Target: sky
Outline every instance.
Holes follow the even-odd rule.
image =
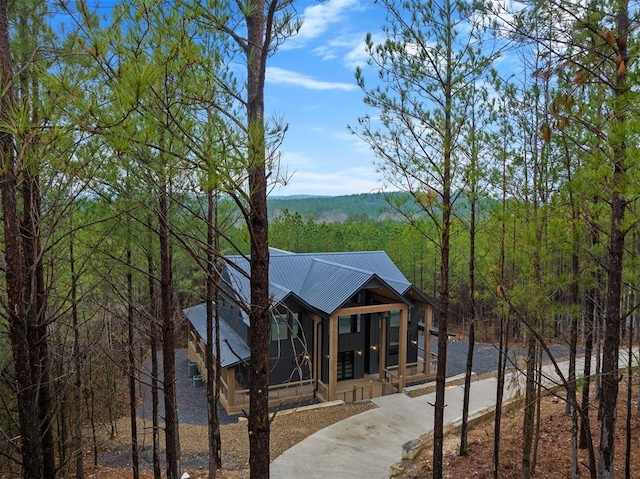
[[[296,2],[298,14],[305,19],[299,33],[285,42],[279,51],[269,58],[267,65],[265,95],[265,115],[273,115],[288,124],[288,130],[280,149],[282,170],[286,171],[288,180],[285,185],[279,185],[271,192],[271,196],[306,195],[321,195],[332,196],[374,192],[382,188],[381,176],[376,172],[375,158],[368,146],[347,130],[348,125],[356,126],[359,118],[367,113],[376,114],[363,103],[363,93],[354,80],[356,66],[364,67],[368,77],[377,74],[371,69],[367,69],[364,39],[369,31],[376,39],[381,37],[385,11],[370,0],[301,0]]]
[[[375,118],[378,113],[364,104],[364,94],[355,82],[355,67],[361,67],[369,84],[374,83],[377,76],[375,69],[368,67],[365,46],[365,37],[369,32],[376,43],[384,41],[385,9],[371,0],[295,0],[294,6],[303,23],[298,33],[285,41],[267,61],[265,93],[265,116],[276,118],[289,126],[279,152],[281,177],[287,180],[275,185],[270,192],[271,196],[309,195],[332,196],[376,192],[386,187],[382,175],[378,174],[377,160],[370,147],[348,130],[348,126],[357,127],[358,119],[368,114]],[[107,10],[115,1],[111,0],[96,0],[96,4]],[[491,0],[501,4],[512,0]]]

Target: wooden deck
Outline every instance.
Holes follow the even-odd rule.
[[[379,374],[369,374],[362,378],[351,380],[346,380],[338,382],[337,387],[336,399],[349,403],[366,400],[390,394],[401,392],[406,385],[428,380],[435,378],[435,373],[423,373],[424,368],[422,359],[420,357],[418,362],[407,364],[406,377],[400,377],[397,373],[397,366],[385,369],[385,380],[380,380]],[[321,383],[318,391],[322,391],[327,387]],[[318,395],[324,399],[323,394]]]

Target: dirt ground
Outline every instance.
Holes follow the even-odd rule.
[[[372,403],[360,403],[326,407],[287,414],[283,413],[277,414],[271,425],[271,459],[275,458],[294,445],[313,433],[343,419],[375,407]],[[86,472],[88,478],[103,479],[121,479],[133,477],[130,466],[130,433],[129,418],[123,418],[117,424],[118,435],[114,440],[105,435],[100,438],[100,447],[103,452],[101,459],[102,466],[93,468],[91,458],[87,458]],[[224,470],[218,472],[218,477],[224,479],[245,479],[249,477],[248,468],[248,446],[247,421],[241,421],[235,424],[221,426],[222,457]],[[180,442],[182,461],[182,472],[188,472],[192,478],[207,478],[206,471],[208,453],[207,430],[206,426],[189,425],[182,424],[180,428]],[[145,456],[150,456],[149,448],[152,440],[149,431],[150,423],[138,419],[139,443],[145,450]],[[149,464],[142,464],[141,469],[143,479],[151,479],[153,475]]]
[[[543,399],[541,409],[542,416],[537,465],[534,478],[541,479],[571,478],[571,418],[565,414],[565,403],[548,396]],[[279,416],[273,422],[271,435],[272,459],[312,433],[340,420],[376,406],[365,403],[361,404],[337,406]],[[493,420],[473,427],[469,434],[469,454],[465,457],[458,456],[459,436],[450,436],[445,441],[445,477],[452,479],[487,479],[493,477]],[[220,479],[248,479],[248,441],[245,421],[221,427],[224,470],[217,472]],[[522,409],[518,408],[504,412],[501,430],[500,479],[515,479],[521,477],[520,470],[522,432]],[[182,467],[194,478],[206,478],[207,435],[205,426],[182,425],[180,440],[184,465],[190,463],[193,467]],[[87,478],[118,479],[132,477],[130,467],[123,467],[122,460],[127,460],[129,455],[128,436],[128,419],[124,418],[118,425],[119,435],[115,440],[102,439],[102,447],[113,455],[121,455],[118,466],[103,466],[95,469],[87,463]],[[624,477],[624,467],[626,432],[626,384],[623,380],[620,385],[617,428],[616,459],[616,476]],[[405,473],[397,477],[403,479],[427,478],[431,476],[431,449],[427,448],[411,463],[404,463]],[[634,402],[632,413],[632,430],[631,477],[636,477],[640,468],[640,426],[637,403]],[[579,465],[581,477],[589,477],[587,451],[579,451]],[[599,434],[596,408],[592,408],[591,418],[596,458]],[[152,479],[152,474],[149,467],[143,467],[142,479]],[[139,431],[147,431],[148,424],[139,421]],[[149,444],[149,436],[141,434],[141,444]],[[634,399],[638,396],[634,390]]]
[[[565,403],[550,396],[543,399],[541,410],[542,417],[536,467],[534,478],[541,479],[571,478],[571,417],[565,414]],[[455,479],[487,479],[493,477],[493,453],[494,421],[490,420],[473,428],[468,435],[468,454],[465,458],[458,455],[459,436],[448,437],[445,441],[445,452],[444,469],[446,478]],[[504,479],[515,479],[521,477],[522,433],[523,412],[521,407],[503,414],[501,429],[501,441],[499,478]],[[627,388],[624,380],[620,385],[615,453],[615,477],[624,477],[626,441],[626,406]],[[637,404],[634,400],[631,417],[631,477],[640,477],[640,421]],[[405,464],[405,473],[396,477],[403,479],[414,479],[431,477],[432,467],[432,450],[427,448],[409,465]],[[590,415],[596,460],[598,455],[599,428],[597,418],[597,408],[593,408]],[[589,477],[587,450],[580,450],[578,458],[580,477]],[[635,390],[634,399],[638,398]]]

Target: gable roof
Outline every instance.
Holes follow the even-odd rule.
[[[363,287],[369,284],[376,284],[385,286],[397,295],[400,301],[407,301],[403,296],[412,286],[384,251],[373,251],[342,253],[305,253],[299,254],[270,248],[270,292],[276,305],[291,296],[322,313],[329,315],[338,309]],[[241,273],[238,269],[248,274],[250,268],[248,258],[243,256],[229,256],[228,260],[234,263],[237,268],[229,267],[230,284],[241,300],[248,304],[250,289],[248,275]]]
[[[248,360],[250,357],[250,351],[248,346],[244,340],[224,321],[220,321],[220,349],[221,355],[220,359],[221,367],[229,367]],[[206,302],[183,310],[186,316],[203,341],[206,343]],[[215,338],[215,324],[213,324],[213,334]]]
[[[292,297],[309,309],[314,309],[319,313],[329,316],[341,307],[363,288],[383,286],[396,295],[397,300],[409,304],[413,301],[427,302],[433,305],[432,301],[408,281],[384,251],[376,251],[345,253],[310,253],[298,254],[276,249],[270,248],[270,278],[269,291],[273,299],[273,306],[277,305]],[[247,361],[250,356],[249,347],[245,341],[221,315],[220,321],[221,355],[220,359],[222,367],[228,367]],[[232,291],[226,291],[236,295],[239,300],[249,305],[250,291],[249,277],[250,267],[248,258],[240,255],[226,257],[233,264],[225,268],[225,276]],[[206,341],[206,303],[183,310],[185,314],[202,339]],[[245,310],[240,310],[242,321],[249,326],[249,318]]]

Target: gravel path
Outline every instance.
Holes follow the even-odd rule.
[[[186,349],[180,349],[175,351],[176,385],[176,399],[178,406],[178,418],[180,423],[198,425],[207,425],[207,411],[206,386],[194,386],[194,382],[189,376],[189,362]],[[150,383],[151,371],[151,361],[147,360],[142,372],[142,403],[138,410],[138,417],[151,420],[152,414],[152,400]],[[219,410],[220,424],[229,424],[237,422],[237,416],[229,416],[220,404]],[[164,417],[164,401],[162,391],[159,391],[159,407],[162,422]],[[162,357],[159,353],[159,363],[160,371],[158,375],[162,376]]]
[[[479,375],[497,370],[499,352],[496,345],[489,343],[476,343],[474,347],[473,368],[473,372]],[[465,373],[466,367],[468,344],[468,340],[457,340],[455,337],[449,340],[447,351],[447,377],[460,375]],[[526,356],[526,349],[519,347],[509,347],[507,367],[514,367],[514,361],[516,357],[522,357]],[[569,357],[569,347],[566,345],[551,345],[549,348],[555,359],[564,358]],[[433,339],[431,344],[433,353],[438,352],[437,340]],[[547,354],[543,352],[543,362],[549,359]],[[578,351],[579,354],[584,351]]]

